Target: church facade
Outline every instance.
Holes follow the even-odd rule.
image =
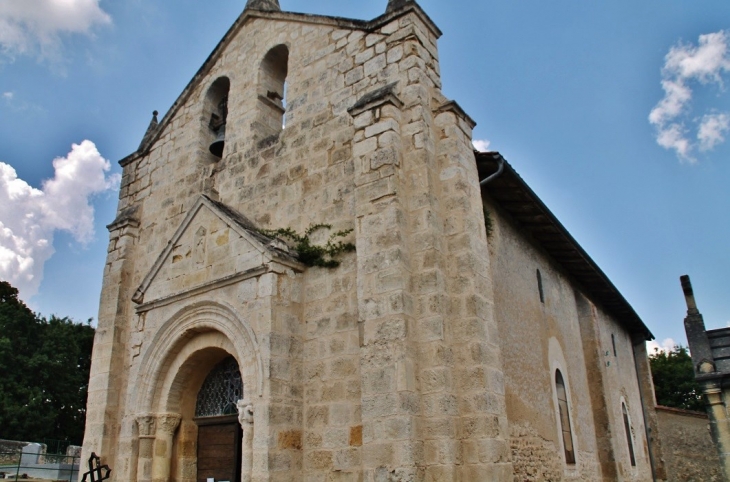
[[[248,0],[247,7],[165,116],[158,121],[156,113],[138,150],[121,161],[123,177],[117,216],[112,224],[90,380],[84,452],[99,454],[116,481],[162,482],[315,481],[644,481],[665,477],[656,432],[653,391],[644,342],[653,337],[626,300],[499,153],[475,153],[470,140],[474,123],[459,105],[442,95],[437,44],[441,31],[414,0],[390,0],[383,16],[367,21],[283,12],[277,0]]]

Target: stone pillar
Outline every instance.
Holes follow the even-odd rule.
[[[157,428],[154,441],[154,449],[152,471],[152,478],[153,482],[167,482],[170,477],[173,438],[181,420],[181,415],[172,413],[158,414],[156,424]]]
[[[607,391],[606,368],[601,341],[600,326],[595,306],[583,294],[580,290],[575,289],[574,294],[577,311],[583,351],[587,369],[591,375],[588,379],[588,395],[590,396],[597,451],[602,476],[605,481],[618,479],[618,467],[613,442],[615,435],[611,429],[611,421],[609,416],[611,400]]]
[[[685,275],[680,278],[687,306],[687,315],[684,320],[685,330],[696,375],[699,373],[708,373],[715,370],[714,359],[707,335],[703,317],[699,311],[697,306],[689,276]]]
[[[702,384],[704,394],[707,399],[707,409],[710,420],[710,426],[713,438],[715,442],[720,460],[725,476],[725,480],[730,480],[730,421],[728,418],[724,395],[720,383],[706,382]]]
[[[135,261],[135,253],[139,232],[139,222],[134,208],[123,209],[115,222],[109,225],[110,241],[104,274],[104,283],[101,294],[98,321],[94,342],[88,390],[85,434],[81,459],[87,460],[93,451],[100,456],[102,463],[117,467],[115,477],[124,478],[133,477],[129,470],[129,463],[118,464],[117,454],[131,453],[132,439],[121,440],[119,436],[122,423],[121,417],[127,384],[125,364],[128,360],[130,332],[130,301],[135,288],[132,283]],[[130,168],[125,168],[122,189],[131,182]]]
[[[680,277],[680,279],[687,306],[687,315],[684,320],[685,329],[694,368],[695,378],[700,384],[707,400],[707,412],[709,417],[712,436],[718,451],[726,480],[730,480],[730,422],[728,418],[722,385],[723,373],[718,373],[706,330],[703,317],[698,308],[689,276],[685,275]]]
[[[239,415],[239,422],[243,430],[242,451],[241,478],[242,482],[250,482],[252,478],[253,452],[253,436],[254,408],[251,402],[242,400],[237,403]]]
[[[137,482],[151,482],[153,475],[153,466],[154,446],[156,431],[156,417],[152,414],[145,414],[137,417],[138,433],[138,447],[137,474]]]
[[[364,96],[349,112],[354,118],[355,134],[353,148],[355,171],[358,262],[357,281],[360,336],[360,368],[362,380],[362,451],[364,480],[415,480],[423,458],[423,444],[417,440],[420,403],[416,377],[417,354],[414,342],[414,330],[409,243],[409,221],[404,173],[401,169],[401,135],[400,131],[402,103],[395,94],[395,83]]]
[[[513,478],[499,337],[494,311],[494,293],[479,179],[471,139],[474,122],[455,102],[444,99],[443,103],[432,112],[436,159],[433,168],[433,183],[440,191],[438,202],[433,205],[441,214],[443,228],[431,230],[443,240],[439,251],[443,252],[442,269],[445,278],[444,289],[446,295],[442,338],[423,346],[433,354],[429,359],[436,360],[439,349],[453,353],[453,359],[444,358],[429,368],[432,374],[450,374],[450,384],[435,384],[438,391],[431,404],[431,412],[424,410],[424,416],[438,416],[456,426],[456,438],[453,442],[435,430],[426,446],[427,471],[432,480],[486,480],[505,481]],[[428,373],[424,370],[421,374],[423,380]],[[450,410],[434,410],[446,406]],[[427,69],[420,76],[428,76]]]
[[[650,364],[646,347],[646,340],[644,336],[636,336],[633,342],[633,350],[638,382],[641,393],[642,407],[644,418],[651,466],[655,480],[660,481],[667,480],[667,476],[659,434],[658,421],[656,410],[656,397],[652,377]]]

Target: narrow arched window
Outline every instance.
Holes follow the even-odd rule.
[[[265,56],[260,66],[258,99],[259,103],[258,117],[255,127],[260,137],[265,138],[278,135],[284,127],[284,116],[286,109],[286,83],[288,72],[289,49],[284,45],[278,45],[270,50]]]
[[[626,434],[627,442],[630,458],[631,466],[636,466],[636,461],[634,452],[633,441],[631,426],[626,405],[622,401],[622,408],[624,424]]]
[[[558,403],[562,439],[566,464],[575,464],[575,454],[572,436],[567,392],[562,374],[560,370],[556,370],[555,381]]]
[[[212,417],[237,414],[237,402],[243,398],[243,383],[238,364],[233,356],[229,356],[213,368],[205,380],[198,393],[195,412],[195,417]]]

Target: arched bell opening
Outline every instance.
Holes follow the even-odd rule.
[[[228,111],[228,97],[230,89],[230,81],[228,77],[220,77],[214,81],[208,90],[205,97],[202,120],[204,124],[203,131],[204,131],[203,142],[211,156],[211,160],[219,160],[223,155],[225,146]]]
[[[284,127],[286,107],[287,82],[289,55],[289,48],[285,45],[281,44],[270,49],[261,62],[259,73],[258,102],[258,113],[255,128],[258,138],[264,139],[278,136]]]

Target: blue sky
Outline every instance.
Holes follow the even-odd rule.
[[[503,154],[614,282],[660,341],[669,338],[685,344],[682,321],[685,308],[678,277],[690,273],[702,313],[711,328],[730,323],[730,253],[727,241],[730,237],[730,143],[723,140],[730,135],[730,4],[727,0],[578,2],[523,0],[420,0],[420,4],[444,33],[439,45],[445,95],[456,100],[478,123],[474,136]],[[113,220],[117,201],[118,161],[137,148],[154,109],[164,114],[245,6],[245,0],[63,0],[0,0],[0,169],[0,278],[14,280],[31,307],[45,315],[67,315],[81,321],[96,315],[108,237],[105,225]],[[279,0],[284,10],[367,19],[383,13],[387,1]]]

